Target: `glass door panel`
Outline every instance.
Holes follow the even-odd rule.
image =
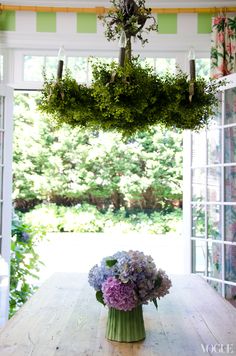
[[[218,167],[207,168],[207,201],[218,202],[220,201],[221,195],[221,169],[222,168]]]
[[[236,242],[236,206],[234,205],[228,205],[224,206],[224,220],[225,224],[224,225],[224,230],[225,240],[228,241],[232,242]]]
[[[192,171],[192,200],[198,202],[204,201],[205,199],[205,168],[193,168]]]
[[[10,254],[11,232],[11,225],[12,203],[11,197],[12,193],[11,187],[12,185],[12,142],[13,120],[13,91],[11,88],[2,85],[0,88],[0,264],[5,267],[0,269],[0,327],[5,324],[6,320],[8,319],[9,287]]]
[[[4,160],[4,138],[5,134],[4,127],[4,97],[2,96],[0,96],[0,254],[2,254],[2,221],[3,201],[3,178]]]
[[[228,166],[224,168],[225,172],[225,202],[236,202],[236,166]]]
[[[206,254],[205,241],[199,240],[193,240],[192,243],[193,260],[192,263],[193,272],[195,273],[204,275],[205,273],[206,258]]]
[[[232,89],[225,90],[225,116],[224,118],[225,122],[223,123],[228,124],[236,124],[236,88],[232,88]]]
[[[195,237],[200,237],[204,238],[205,236],[205,206],[203,205],[193,205],[192,208],[192,236]]]
[[[207,206],[207,237],[213,239],[217,240],[221,240],[222,239],[221,230],[221,206],[219,205],[211,205]]]
[[[225,278],[227,281],[234,282],[236,283],[236,245],[226,245],[225,248]]]
[[[206,156],[205,137],[206,133],[205,131],[201,131],[201,132],[192,134],[192,147],[191,151],[192,161],[192,166],[199,166],[199,162],[201,162],[201,166],[202,164],[206,164]]]
[[[219,94],[218,107],[217,113],[204,133],[196,134],[191,134],[191,194],[191,229],[192,251],[192,271],[195,273],[200,273],[214,289],[236,306],[236,74],[230,77],[231,82],[226,89]],[[202,149],[205,148],[205,156]]]
[[[222,277],[222,244],[217,243],[215,242],[209,241],[207,245],[208,266],[207,275],[211,277],[221,279]]]
[[[207,156],[208,164],[217,164],[221,163],[221,151],[222,147],[221,140],[221,129],[214,129],[207,132]]]
[[[224,145],[225,149],[224,154],[224,162],[227,163],[236,163],[236,126],[232,126],[234,127],[228,127],[224,129]]]

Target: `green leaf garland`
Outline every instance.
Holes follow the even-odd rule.
[[[221,83],[212,82],[208,83],[203,78],[197,78],[194,82],[194,94],[191,101],[189,95],[190,82],[187,75],[179,70],[177,74],[167,74],[163,76],[155,74],[151,68],[147,66],[143,67],[137,59],[134,59],[123,67],[114,62],[110,64],[99,63],[93,66],[93,81],[90,87],[77,83],[68,72],[63,78],[56,81],[55,79],[45,80],[40,101],[38,105],[39,109],[49,115],[60,125],[66,123],[74,127],[76,126],[107,131],[119,131],[125,136],[131,136],[139,131],[144,131],[155,125],[160,125],[167,128],[198,130],[207,125],[215,110],[217,102],[216,94]]]

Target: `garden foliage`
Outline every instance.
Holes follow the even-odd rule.
[[[167,232],[181,232],[181,224],[182,213],[181,209],[175,209],[170,212],[166,211],[158,212],[156,211],[148,214],[144,212],[129,212],[122,208],[117,211],[113,211],[112,209],[102,212],[98,210],[93,206],[87,204],[70,207],[57,206],[56,204],[38,205],[32,210],[24,214],[24,222],[33,226],[40,226],[48,232],[110,232],[118,231],[119,233],[140,232],[151,234],[163,234]]]
[[[38,225],[33,226],[29,223],[28,225],[22,221],[17,214],[14,214],[12,222],[11,256],[10,273],[10,317],[24,304],[35,291],[37,289],[36,285],[37,285],[36,281],[38,278],[38,274],[41,264],[40,257],[37,252],[37,245],[40,239],[45,235],[45,231],[42,226]]]
[[[94,205],[101,209],[108,209],[111,205],[115,210],[124,207],[128,209],[160,209],[182,199],[182,136],[177,130],[167,131],[157,127],[152,128],[149,132],[139,133],[132,138],[122,139],[121,135],[117,133],[90,132],[77,128],[73,129],[66,125],[60,128],[53,126],[51,122],[42,119],[35,108],[35,98],[30,94],[17,94],[15,98],[15,115],[13,177],[14,199],[16,207],[25,210],[41,202],[53,202],[63,205],[73,205],[86,202]]]

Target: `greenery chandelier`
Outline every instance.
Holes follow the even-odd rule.
[[[177,74],[171,74],[159,75],[154,72],[153,68],[141,65],[139,58],[132,57],[132,39],[137,38],[144,45],[147,41],[143,34],[148,31],[157,31],[157,23],[151,13],[151,9],[145,7],[145,0],[112,0],[113,8],[107,15],[100,17],[105,25],[105,35],[108,40],[119,40],[120,51],[119,56],[119,62],[114,62],[110,64],[98,63],[93,66],[93,80],[90,86],[79,84],[73,79],[68,71],[62,77],[63,61],[59,60],[57,78],[48,79],[44,75],[44,84],[39,105],[40,110],[50,115],[59,125],[65,123],[75,127],[77,126],[87,128],[121,132],[125,136],[129,136],[139,131],[144,131],[157,124],[167,128],[173,128],[197,130],[207,125],[214,112],[217,102],[216,93],[220,85],[214,82],[207,83],[203,78],[195,78],[195,62],[193,57],[190,61],[190,76],[178,70]]]

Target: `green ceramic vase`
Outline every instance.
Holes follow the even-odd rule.
[[[106,338],[113,341],[124,342],[134,342],[142,340],[145,338],[145,330],[144,325],[142,305],[140,305],[130,311],[123,311],[112,308],[109,309],[108,316],[106,331]]]

